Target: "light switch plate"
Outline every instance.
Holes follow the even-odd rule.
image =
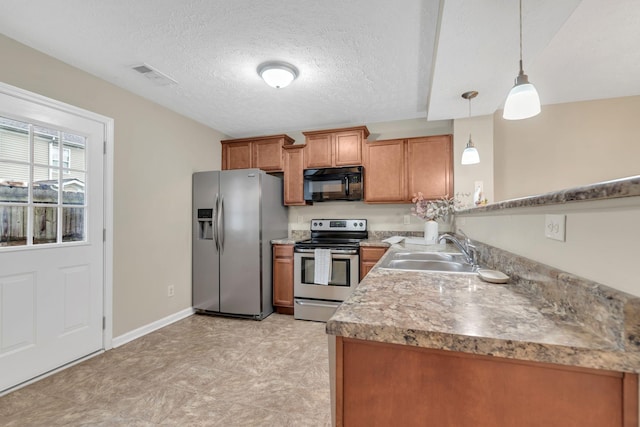
[[[404,225],[409,225],[410,223],[410,215],[404,215],[403,222]]]
[[[545,236],[547,238],[564,242],[566,238],[565,230],[566,220],[566,215],[545,215]]]

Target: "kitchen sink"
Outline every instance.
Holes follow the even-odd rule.
[[[430,252],[399,252],[393,255],[393,260],[404,260],[427,261],[444,261],[464,263],[466,262],[464,255],[456,253]]]
[[[423,271],[446,273],[464,273],[475,274],[478,268],[466,262],[465,257],[460,254],[434,253],[420,252],[413,253],[408,252],[401,252],[395,254],[382,262],[379,268],[388,269]]]

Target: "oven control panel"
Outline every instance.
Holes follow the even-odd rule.
[[[311,231],[367,231],[367,219],[312,219],[310,227]]]

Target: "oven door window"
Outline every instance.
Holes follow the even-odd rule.
[[[349,281],[350,277],[350,265],[351,263],[349,259],[334,259],[332,261],[331,276],[329,282],[329,286],[338,286],[349,287],[350,285]],[[301,282],[304,284],[314,284],[314,280],[315,262],[313,257],[302,257],[301,262]]]

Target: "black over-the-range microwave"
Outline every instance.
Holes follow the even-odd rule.
[[[325,168],[304,170],[304,200],[311,202],[334,201],[340,200],[343,201],[358,201],[363,199],[363,166],[353,166],[349,167]]]

